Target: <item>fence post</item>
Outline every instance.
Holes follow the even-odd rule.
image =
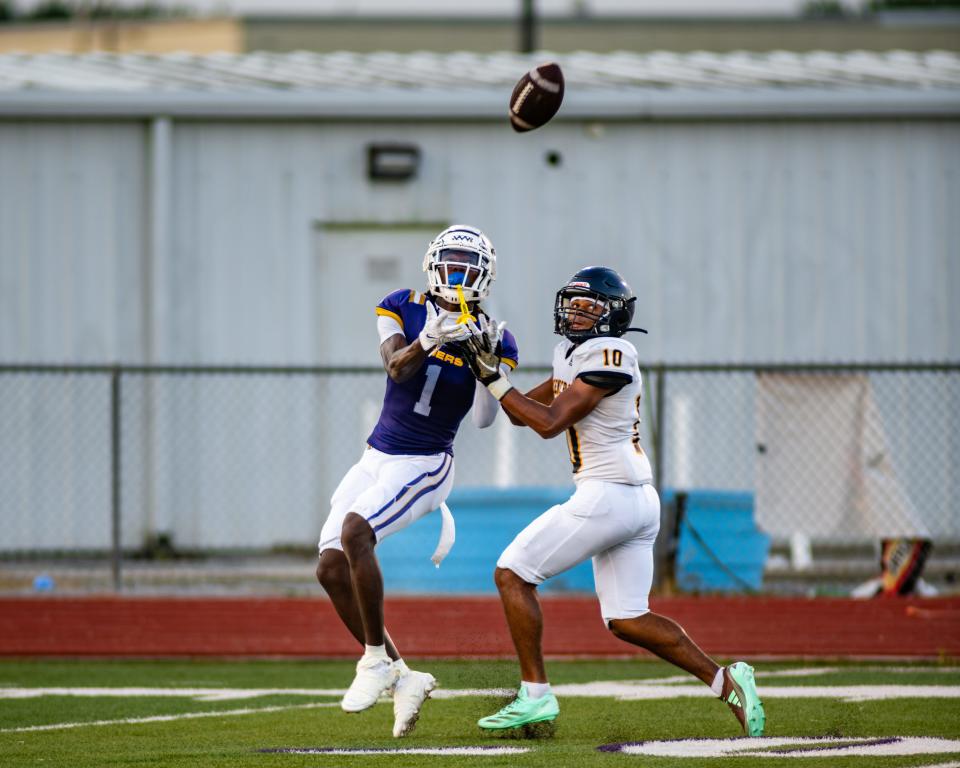
[[[666,594],[671,593],[673,582],[672,562],[675,543],[674,538],[674,526],[675,510],[672,505],[661,504],[661,527],[654,546],[654,587]],[[662,364],[654,369],[656,373],[654,423],[652,432],[654,460],[654,484],[662,500],[664,493],[663,485],[664,448],[666,427],[664,422],[665,404],[665,385],[666,371]]]
[[[664,396],[665,368],[661,365],[656,368],[657,374],[655,396],[655,414],[654,453],[655,460],[654,471],[654,482],[658,492],[662,494],[663,463],[664,465],[663,450],[665,428],[664,421]]]
[[[122,553],[121,548],[121,453],[121,372],[119,366],[114,366],[111,372],[111,516],[112,550],[111,557],[113,585],[114,591],[118,592],[122,589],[121,566]]]
[[[521,5],[521,12],[519,22],[519,47],[521,53],[531,53],[535,51],[537,46],[537,18],[535,4],[534,0],[522,0]]]

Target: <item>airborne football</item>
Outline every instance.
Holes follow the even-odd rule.
[[[553,61],[536,66],[522,76],[515,86],[511,95],[509,116],[512,128],[517,132],[527,132],[543,126],[555,116],[561,105],[564,93],[564,79],[560,66]]]

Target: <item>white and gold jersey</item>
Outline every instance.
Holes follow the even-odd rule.
[[[650,463],[640,444],[639,428],[642,382],[635,347],[623,338],[598,337],[589,339],[575,347],[569,340],[561,341],[555,349],[553,363],[553,387],[555,396],[574,383],[579,376],[590,382],[590,373],[598,374],[606,379],[623,380],[622,388],[600,400],[594,410],[566,431],[575,482],[592,479],[635,485],[652,482],[652,471]]]

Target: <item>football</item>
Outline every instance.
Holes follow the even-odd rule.
[[[554,62],[549,62],[537,66],[523,75],[514,88],[509,102],[509,115],[511,125],[516,132],[526,132],[543,126],[556,114],[561,105],[564,92],[564,80],[562,72],[558,64]]]

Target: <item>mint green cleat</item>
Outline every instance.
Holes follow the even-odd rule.
[[[744,662],[739,661],[723,669],[723,686],[721,698],[733,712],[746,735],[752,737],[759,737],[763,735],[765,724],[765,712],[755,685],[753,668]]]
[[[495,714],[487,717],[481,718],[478,722],[479,727],[489,730],[498,730],[518,727],[528,724],[554,720],[559,713],[559,705],[554,693],[548,693],[537,699],[528,698],[526,688],[522,685],[516,698]]]

